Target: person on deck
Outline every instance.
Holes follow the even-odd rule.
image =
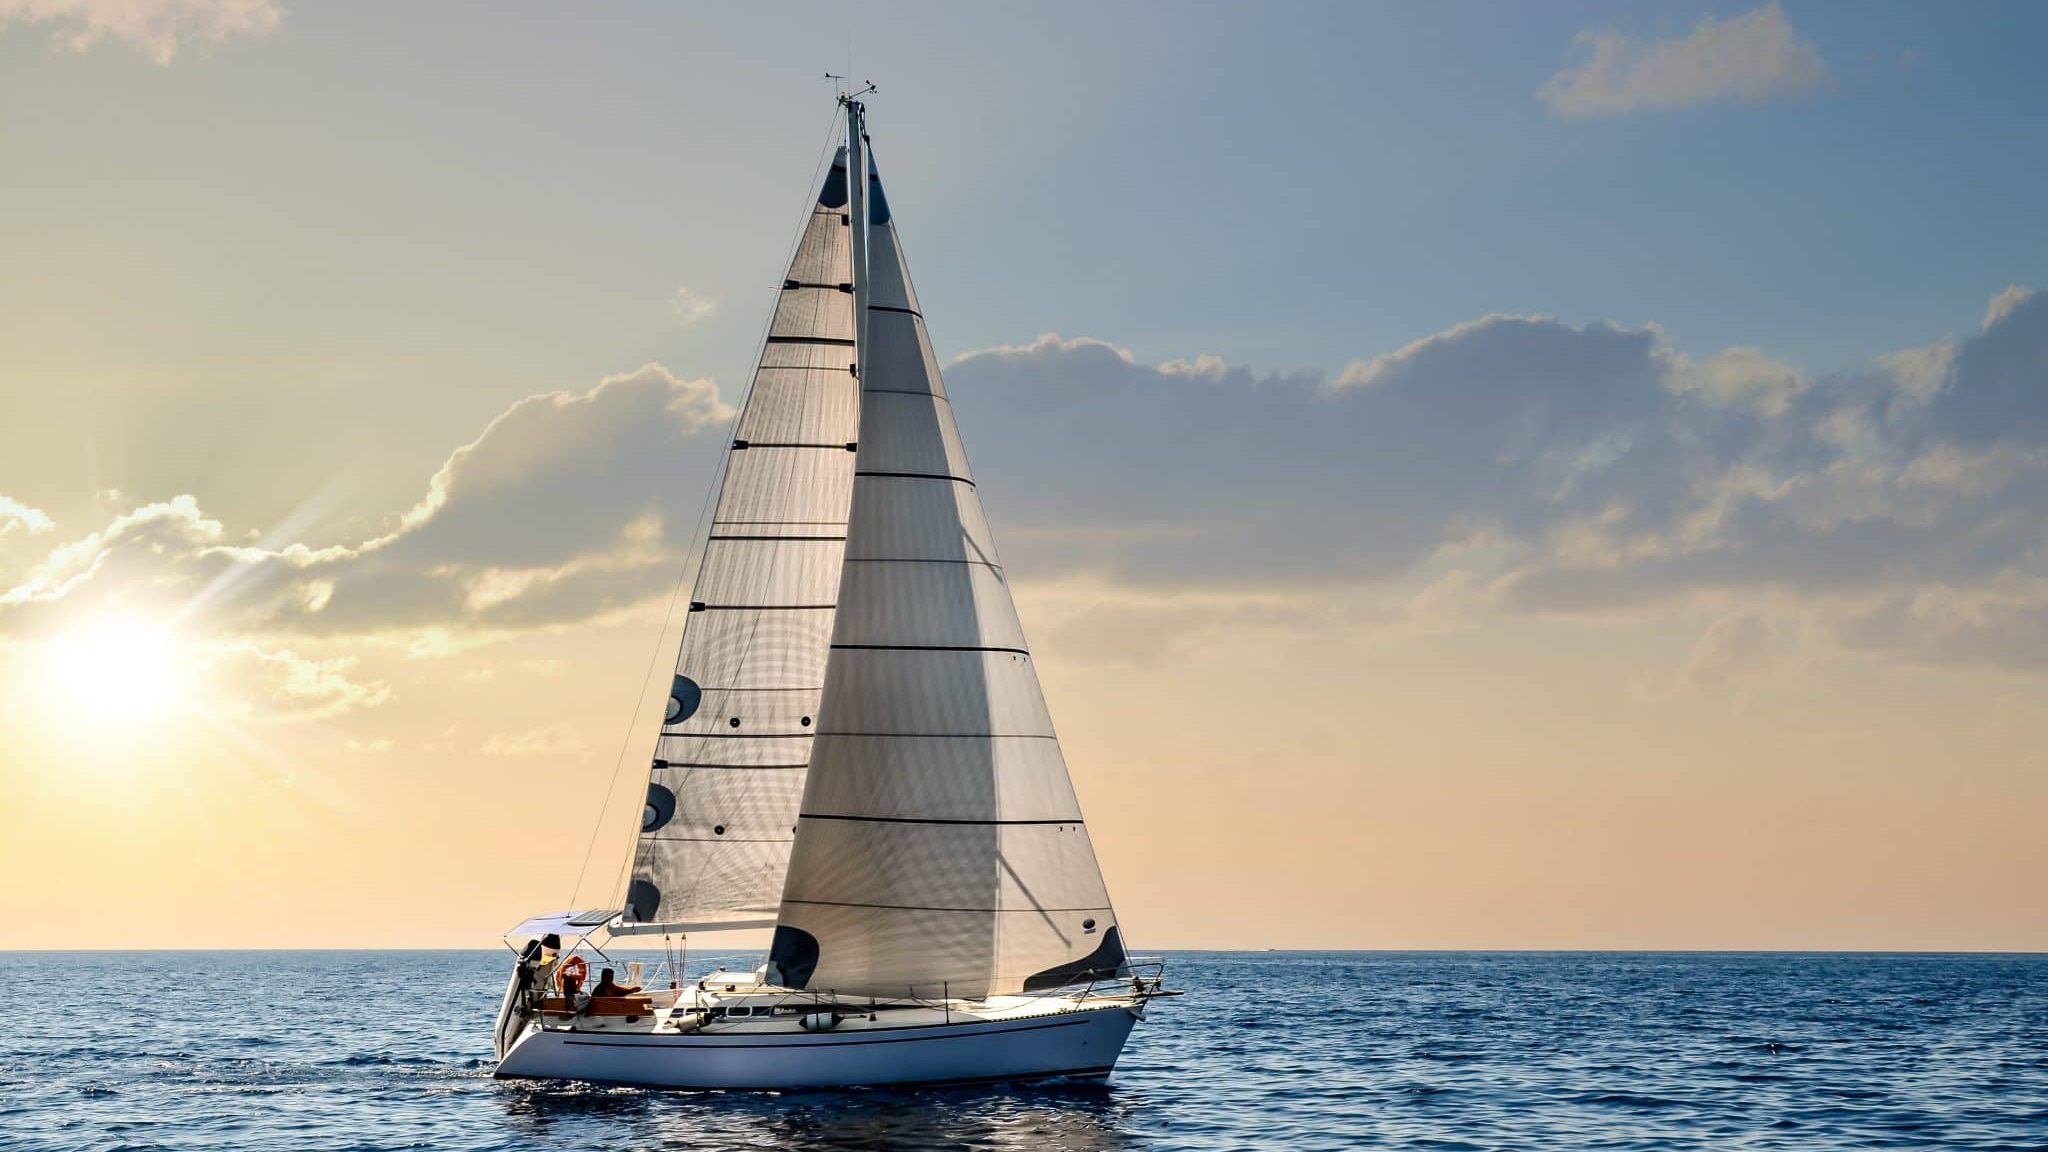
[[[601,970],[600,979],[591,992],[593,998],[630,996],[641,991],[640,986],[634,985],[628,986],[616,984],[614,968],[606,967]]]
[[[545,989],[554,963],[558,959],[561,943],[559,935],[550,933],[536,940],[530,940],[522,951],[518,968],[518,977],[522,993]]]

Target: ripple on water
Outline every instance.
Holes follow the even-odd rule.
[[[2032,1148],[2048,1133],[2048,956],[1194,953],[1173,956],[1169,972],[1191,995],[1155,1006],[1109,1086],[770,1094],[657,1092],[612,1086],[496,1082],[489,1077],[489,1026],[503,985],[503,952],[466,953],[170,953],[10,956],[11,987],[78,981],[151,990],[120,1015],[81,1015],[45,998],[30,999],[0,1042],[0,1144],[13,1149],[417,1148],[469,1152],[550,1147],[658,1149],[1188,1149],[1389,1147],[1411,1149]]]

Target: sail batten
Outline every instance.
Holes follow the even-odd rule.
[[[878,996],[977,996],[1081,982],[1121,970],[1124,958],[1115,919],[1043,697],[878,178],[870,170],[865,295],[856,325],[862,333],[860,423],[833,628],[796,839],[770,955],[771,977],[791,986]]]

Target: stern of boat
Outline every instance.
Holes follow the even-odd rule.
[[[502,1062],[526,1031],[532,1017],[520,985],[518,965],[509,978],[496,1023],[494,1034],[495,1057]]]

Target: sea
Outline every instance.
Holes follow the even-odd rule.
[[[1187,995],[1154,1004],[1107,1085],[761,1094],[493,1081],[489,1035],[510,961],[509,952],[262,952],[0,953],[0,1148],[29,1150],[254,1149],[1289,1149],[2048,1149],[2048,955],[1869,954],[1190,952],[1167,954],[1168,983]],[[695,955],[692,970],[746,957]]]

